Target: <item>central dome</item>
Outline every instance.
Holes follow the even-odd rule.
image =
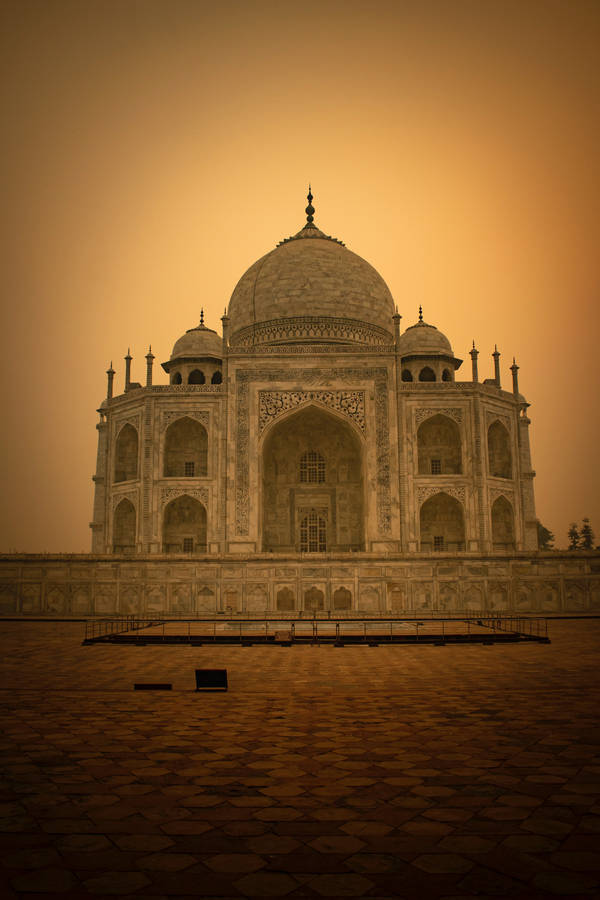
[[[331,343],[383,345],[392,343],[392,319],[394,304],[390,291],[382,278],[370,264],[349,250],[339,241],[327,236],[313,224],[309,215],[309,221],[296,235],[283,241],[273,250],[262,257],[247,270],[234,289],[228,311],[231,324],[231,345],[236,346],[272,345],[295,343]]]

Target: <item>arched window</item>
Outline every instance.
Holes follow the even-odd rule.
[[[182,417],[174,422],[168,427],[165,438],[164,457],[164,477],[192,477],[205,476],[207,472],[207,446],[208,442],[206,430],[200,423],[188,417]]]
[[[174,372],[171,377],[171,383],[177,385],[182,384],[182,377],[180,372]]]
[[[138,434],[136,428],[129,424],[125,424],[118,435],[115,447],[114,482],[120,482],[135,479],[137,478],[138,458]]]
[[[127,499],[122,499],[117,506],[114,513],[113,524],[113,553],[134,553],[136,541],[136,512],[132,503]]]
[[[222,373],[219,369],[213,373],[211,380],[211,384],[221,384],[222,382]]]
[[[435,382],[436,378],[435,373],[431,367],[427,366],[420,370],[419,377],[419,382]]]
[[[492,505],[491,515],[492,531],[492,539],[493,549],[498,550],[511,550],[515,548],[514,519],[513,508],[509,501],[503,496],[499,496]]]
[[[203,372],[199,370],[195,369],[189,374],[188,379],[188,384],[205,384],[205,377]]]
[[[325,520],[319,515],[313,510],[302,519],[300,529],[300,552],[326,552],[326,525]]]
[[[507,428],[497,420],[490,425],[488,432],[488,446],[489,472],[491,476],[495,477],[508,478],[512,478],[512,457],[510,443],[510,438]]]
[[[420,511],[420,546],[423,551],[460,551],[465,549],[465,532],[463,508],[461,503],[444,492],[439,492],[424,502]]]
[[[173,500],[165,507],[163,519],[163,552],[168,553],[197,552],[205,552],[207,544],[207,516],[205,507],[197,500],[186,495],[182,495]]]
[[[448,382],[452,381],[452,377],[450,372],[448,369],[444,369],[442,373],[442,381],[444,382]]]
[[[321,483],[325,482],[325,462],[323,457],[317,451],[307,451],[302,456],[300,462],[300,481],[306,483]]]
[[[406,368],[402,370],[401,377],[402,382],[412,382],[413,378],[412,374],[410,370]]]
[[[418,471],[420,475],[429,475],[460,474],[462,470],[461,459],[461,438],[458,425],[453,420],[446,416],[438,414],[425,420],[419,427],[417,433],[418,457]]]

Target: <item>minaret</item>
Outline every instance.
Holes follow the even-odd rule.
[[[497,345],[495,345],[495,349],[492,355],[494,359],[494,380],[497,387],[499,388],[501,387],[500,372],[500,364],[499,362],[500,358],[500,354],[497,349]]]
[[[519,395],[518,375],[519,367],[516,363],[514,356],[513,358],[513,363],[511,366],[513,390],[513,393],[517,399]]]
[[[132,358],[130,354],[130,348],[128,348],[127,355],[124,357],[126,366],[125,377],[125,391],[128,391],[130,389],[131,377],[131,364]]]
[[[478,355],[479,351],[476,349],[474,339],[473,344],[470,354],[472,362],[472,382],[478,382]]]
[[[394,341],[396,345],[398,344],[400,335],[401,314],[399,314],[397,305],[393,316],[394,328]]]
[[[113,384],[115,372],[112,365],[112,360],[109,368],[106,372],[107,376],[107,399],[110,400],[113,396]]]
[[[151,346],[150,344],[148,353],[146,356],[147,369],[146,374],[146,386],[148,387],[152,385],[152,372],[154,356],[151,350]]]

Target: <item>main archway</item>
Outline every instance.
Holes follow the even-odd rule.
[[[266,552],[307,552],[364,550],[363,452],[361,442],[353,427],[327,411],[315,406],[307,406],[272,426],[264,442],[262,454],[262,545]]]

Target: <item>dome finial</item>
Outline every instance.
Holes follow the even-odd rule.
[[[419,323],[422,323],[423,321],[423,314],[422,307],[420,304],[419,309]]]
[[[313,225],[315,209],[312,205],[313,196],[311,192],[311,186],[309,182],[309,191],[307,197],[308,201],[308,205],[305,211],[307,215],[307,223],[310,227]]]
[[[203,327],[204,325],[204,313],[203,308],[201,308],[200,317],[200,326]]]

